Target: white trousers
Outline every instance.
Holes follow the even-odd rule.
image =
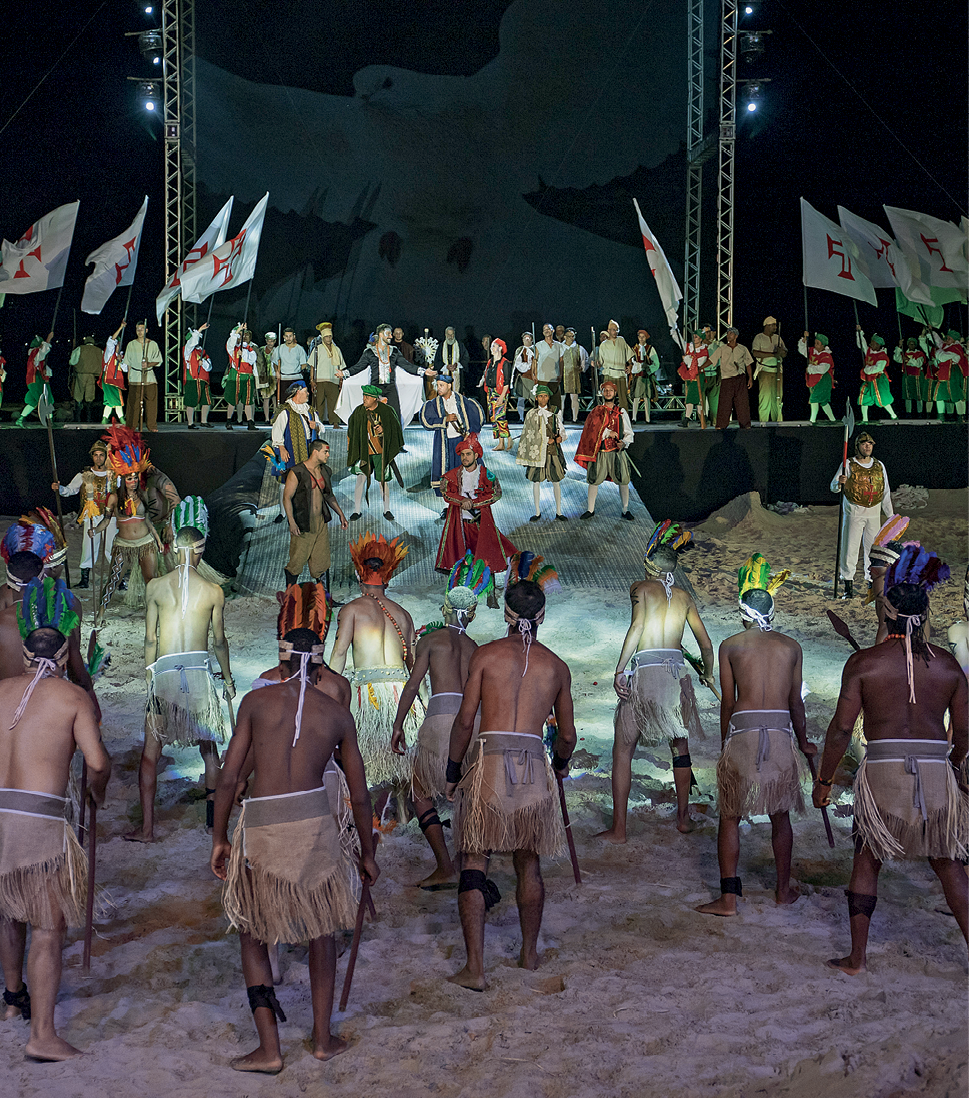
[[[839,568],[840,578],[849,580],[853,579],[857,565],[859,548],[863,548],[865,578],[870,582],[870,549],[882,523],[880,504],[870,507],[862,507],[845,500]]]

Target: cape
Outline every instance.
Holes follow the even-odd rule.
[[[508,557],[517,553],[516,547],[497,530],[491,506],[502,497],[498,479],[479,461],[479,477],[474,499],[480,510],[477,544],[471,547],[466,544],[464,526],[460,504],[465,497],[461,494],[462,466],[446,472],[441,483],[442,495],[449,506],[438,550],[436,565],[437,571],[448,572],[472,548],[476,559],[484,561],[496,574],[506,570]]]
[[[622,438],[622,410],[615,405],[611,414],[604,405],[598,405],[588,415],[577,448],[575,458],[576,463],[586,469],[596,458],[602,445],[604,429],[612,430]]]
[[[443,473],[459,464],[456,453],[457,442],[465,435],[480,432],[484,419],[484,411],[476,400],[455,393],[458,420],[456,425],[460,433],[458,438],[448,439],[445,421],[444,398],[439,396],[424,403],[420,412],[420,418],[423,428],[434,431],[431,474],[431,486],[438,489]]]
[[[361,403],[351,414],[347,423],[348,439],[347,467],[363,462],[369,463],[370,457],[367,427],[367,410]],[[403,435],[399,417],[387,403],[382,402],[377,405],[377,410],[383,430],[383,455],[385,464],[389,465],[403,449],[404,445]]]

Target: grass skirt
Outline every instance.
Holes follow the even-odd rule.
[[[630,666],[630,698],[618,702],[614,717],[615,734],[619,742],[628,745],[660,746],[681,738],[697,737],[702,739],[704,735],[699,719],[692,679],[686,670],[682,653],[677,649],[642,650],[635,654]]]
[[[208,654],[203,652],[173,653],[160,657],[150,667],[153,673],[148,689],[146,712],[146,728],[161,744],[185,747],[194,746],[204,741],[224,742],[226,734],[221,702],[212,675]]]
[[[432,799],[442,799],[445,795],[445,773],[449,753],[450,735],[455,716],[459,710],[463,699],[463,694],[441,693],[430,697],[427,704],[426,715],[418,733],[416,751],[414,755],[413,778],[418,783],[425,797]],[[480,720],[480,710],[475,719],[473,736],[465,757],[469,760],[474,757]]]
[[[771,815],[789,811],[803,812],[805,807],[802,790],[803,769],[796,749],[789,711],[738,711],[732,714],[727,738],[716,768],[720,817],[737,818],[749,815]]]
[[[405,668],[374,668],[353,671],[351,678],[351,708],[356,724],[358,742],[369,786],[391,783],[409,784],[413,775],[415,747],[420,727],[424,717],[424,707],[418,697],[404,721],[405,739],[409,745],[404,755],[397,755],[391,751],[393,728],[403,687],[409,676]]]

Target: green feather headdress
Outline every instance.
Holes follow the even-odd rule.
[[[771,594],[784,583],[791,573],[789,569],[783,570],[771,577],[770,564],[762,554],[754,553],[745,562],[738,572],[738,578],[739,596],[741,600],[746,592],[753,589],[765,590]]]
[[[17,621],[21,636],[25,640],[35,629],[48,628],[58,630],[66,639],[79,624],[79,616],[72,608],[70,592],[63,580],[36,577],[27,584],[17,614]]]
[[[660,545],[664,545],[676,551],[689,543],[694,539],[691,531],[682,529],[681,525],[670,520],[665,520],[656,525],[648,541],[644,556],[644,561],[648,559],[653,551]]]
[[[172,515],[172,525],[175,536],[183,527],[191,527],[197,529],[207,538],[209,530],[209,520],[207,508],[201,496],[186,496],[175,508]]]

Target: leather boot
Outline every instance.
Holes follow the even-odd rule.
[[[843,580],[843,586],[844,590],[843,597],[845,599],[853,599],[853,580]]]
[[[298,576],[292,574],[288,571],[284,569],[284,574],[287,588],[298,582]]]
[[[90,587],[89,579],[90,575],[90,569],[82,568],[80,581],[77,586],[82,589],[86,589]]]

